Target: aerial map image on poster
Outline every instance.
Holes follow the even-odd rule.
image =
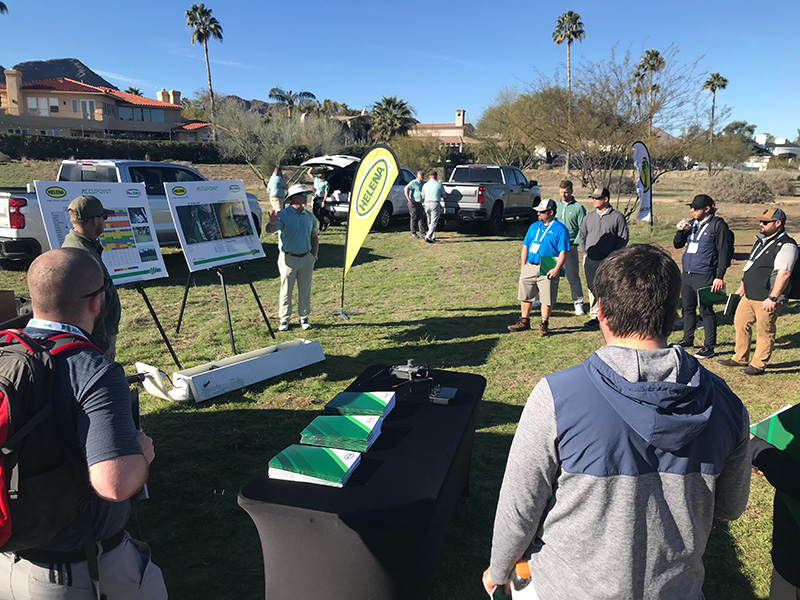
[[[223,236],[217,219],[216,212],[210,204],[201,204],[199,205],[188,205],[176,207],[177,214],[184,237],[188,244],[196,244],[216,240],[220,240]]]

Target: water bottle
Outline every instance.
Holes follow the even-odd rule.
[[[539,600],[533,585],[531,585],[532,581],[529,565],[527,561],[519,561],[515,566],[510,578],[512,590],[511,599],[528,600]]]

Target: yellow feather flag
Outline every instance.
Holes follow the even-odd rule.
[[[389,147],[379,143],[370,149],[361,161],[354,179],[352,192],[350,198],[350,208],[348,222],[344,275],[346,275],[354,261],[370,229],[390,191],[399,171],[396,157]]]

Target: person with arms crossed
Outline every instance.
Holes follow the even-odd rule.
[[[428,223],[428,231],[425,237],[426,242],[431,243],[435,243],[435,233],[442,210],[441,203],[446,196],[443,184],[437,180],[438,174],[436,171],[432,171],[429,176],[429,180],[423,185],[421,194],[424,204],[425,212]]]
[[[410,237],[415,238],[421,237],[425,235],[427,228],[422,192],[424,172],[418,170],[416,179],[410,182],[405,186],[404,191],[405,196],[408,202],[410,219]]]
[[[549,334],[549,319],[553,305],[556,303],[560,273],[570,247],[569,233],[566,227],[555,218],[556,204],[552,199],[541,200],[534,208],[538,216],[538,222],[531,225],[524,239],[520,259],[521,268],[518,287],[518,298],[521,304],[521,315],[517,323],[507,327],[508,331],[515,332],[530,330],[530,317],[533,301],[538,295],[542,319],[539,328],[539,336],[543,337]]]
[[[634,245],[611,254],[598,268],[594,282],[599,306],[598,317],[605,344],[582,363],[542,378],[529,395],[512,443],[497,506],[489,567],[482,578],[485,591],[491,595],[497,585],[504,585],[518,560],[528,561],[535,593],[540,600],[701,600],[704,575],[703,556],[714,518],[735,519],[746,509],[750,481],[748,411],[728,386],[680,347],[666,345],[676,317],[680,291],[680,270],[667,253],[651,245]]]
[[[579,247],[584,256],[583,263],[587,287],[589,291],[590,307],[590,319],[582,325],[588,330],[599,330],[597,297],[594,291],[594,278],[599,265],[613,252],[626,246],[629,238],[627,222],[624,215],[610,206],[610,194],[607,188],[597,188],[589,195],[593,202],[594,210],[588,213],[581,224],[579,238]]]
[[[150,547],[132,539],[124,529],[130,513],[130,500],[147,481],[149,466],[155,457],[153,441],[135,427],[131,411],[130,392],[122,367],[94,349],[86,348],[60,353],[55,369],[54,417],[73,428],[82,457],[89,472],[91,529],[98,548],[99,584],[102,597],[114,600],[146,598],[156,600],[167,599],[167,592],[161,572],[150,560]],[[89,332],[101,318],[104,302],[104,276],[96,260],[87,252],[74,248],[64,248],[46,252],[35,259],[28,270],[28,282],[33,308],[33,318],[23,331],[35,340],[42,340],[62,332],[90,340]],[[78,517],[75,522],[54,533],[53,540],[40,548],[0,554],[0,600],[35,600],[46,598],[91,600],[95,597]]]
[[[569,285],[576,316],[584,316],[583,301],[583,291],[580,278],[579,259],[580,228],[587,212],[584,206],[576,201],[573,195],[573,183],[569,180],[563,180],[559,186],[559,193],[561,201],[557,203],[556,219],[567,227],[570,240],[570,249],[567,253],[565,264],[566,277]]]
[[[69,203],[68,212],[73,229],[66,236],[62,247],[83,249],[91,254],[97,261],[103,273],[106,284],[105,295],[105,308],[103,316],[92,331],[92,335],[98,346],[113,361],[116,354],[116,343],[121,315],[121,305],[117,291],[102,259],[103,247],[99,239],[105,228],[105,222],[111,211],[105,209],[99,199],[93,196],[84,195],[76,198]]]
[[[742,280],[736,292],[741,297],[734,316],[735,345],[733,359],[720,359],[718,363],[730,367],[739,367],[742,373],[752,376],[762,375],[770,358],[774,347],[777,319],[786,304],[793,269],[797,268],[798,249],[797,244],[785,231],[786,213],[779,208],[769,208],[759,215],[759,233],[745,265]],[[756,324],[756,344],[751,357],[752,324]]]
[[[679,344],[687,348],[693,348],[696,321],[697,293],[699,289],[710,287],[712,292],[722,291],[725,272],[730,265],[734,247],[733,235],[724,220],[716,215],[716,208],[712,198],[704,194],[696,195],[690,205],[692,219],[683,219],[677,225],[677,231],[672,242],[676,249],[686,247],[682,259],[682,288],[681,292],[683,324],[683,336]],[[712,358],[715,354],[717,321],[712,305],[700,306],[700,315],[702,319],[705,338],[703,347],[694,355],[699,358]]]
[[[297,184],[289,188],[287,201],[289,205],[281,211],[271,211],[266,229],[270,233],[277,231],[279,251],[278,265],[281,278],[279,314],[280,322],[279,331],[287,331],[292,310],[292,295],[296,281],[298,290],[298,312],[301,326],[305,331],[311,327],[309,320],[311,301],[311,286],[314,267],[318,257],[319,241],[317,230],[317,221],[313,214],[305,209],[308,193],[303,185]]]

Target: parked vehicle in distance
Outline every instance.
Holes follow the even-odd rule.
[[[175,182],[208,181],[200,173],[189,167],[170,163],[111,159],[62,160],[56,180],[67,182],[73,181],[107,183],[115,182],[128,183],[144,183],[148,201],[160,246],[178,245],[178,237],[168,205],[164,183]],[[26,188],[0,188],[0,259],[10,261],[29,261],[50,248],[46,237],[34,184],[30,183]],[[247,193],[248,206],[257,230],[261,232],[262,214],[256,196]]]
[[[329,155],[310,159],[302,163],[302,166],[324,170],[330,186],[329,199],[326,203],[326,208],[333,224],[340,224],[347,221],[350,207],[349,196],[351,192],[354,178],[360,162],[359,158],[346,155]],[[382,230],[388,228],[393,217],[409,214],[408,203],[404,194],[404,187],[416,177],[410,170],[401,167],[393,185],[375,220],[373,227]]]
[[[534,216],[533,208],[540,200],[540,192],[537,181],[529,181],[518,168],[511,166],[477,164],[473,165],[459,165],[455,167],[448,182],[443,184],[446,192],[443,215],[446,220],[456,220],[461,224],[475,221],[484,223],[488,233],[496,234],[501,231],[505,221],[515,219],[532,220]]]

